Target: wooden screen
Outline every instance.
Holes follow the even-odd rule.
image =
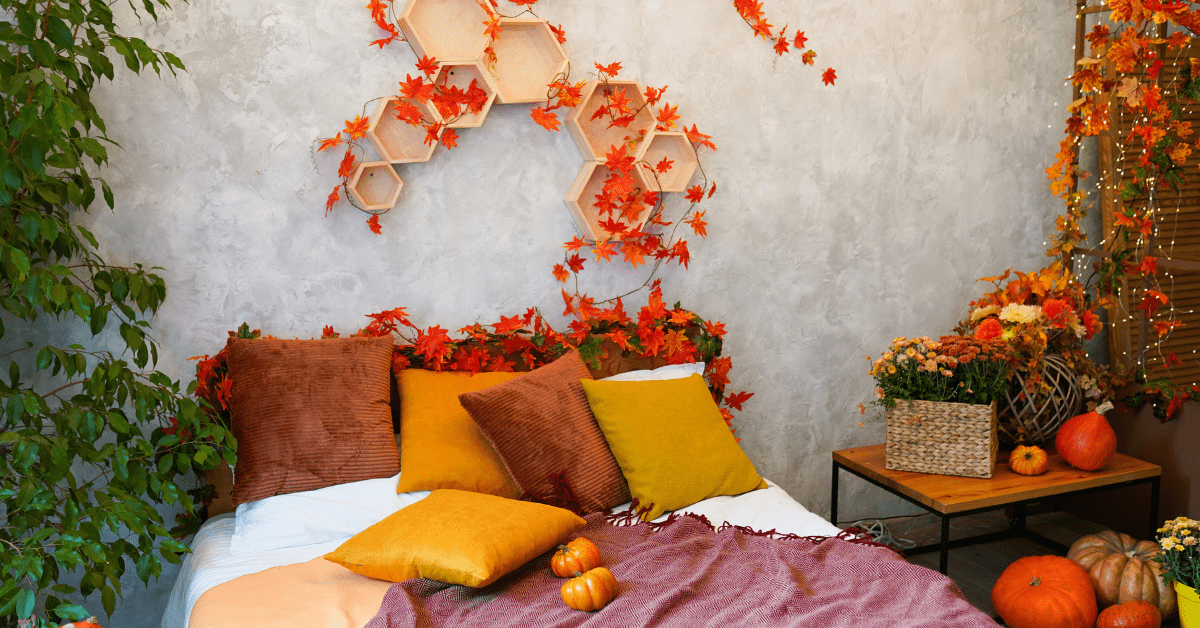
[[[1175,385],[1190,386],[1200,382],[1200,283],[1200,150],[1189,155],[1184,167],[1189,184],[1176,191],[1166,187],[1157,191],[1155,217],[1157,231],[1148,241],[1143,254],[1158,257],[1157,288],[1170,298],[1170,304],[1156,313],[1152,320],[1147,321],[1142,311],[1137,309],[1143,286],[1126,285],[1122,291],[1122,305],[1109,311],[1110,329],[1109,345],[1112,360],[1133,364],[1142,360],[1150,379],[1167,375]],[[1142,151],[1141,138],[1128,139],[1135,120],[1112,101],[1110,109],[1112,117],[1110,130],[1099,138],[1099,163],[1102,179],[1101,207],[1106,243],[1113,235],[1114,211],[1123,204],[1144,208],[1150,200],[1143,196],[1122,201],[1116,192],[1135,166]],[[1190,57],[1200,57],[1200,39],[1193,39],[1191,45],[1179,52],[1166,52],[1165,64],[1158,78],[1165,99],[1172,98],[1182,83],[1181,74]],[[1151,325],[1155,322],[1172,320],[1184,323],[1161,342]],[[1193,125],[1195,141],[1200,135],[1200,104],[1184,108],[1184,119]],[[1172,353],[1184,363],[1163,368]]]

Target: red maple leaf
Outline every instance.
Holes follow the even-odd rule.
[[[561,283],[565,283],[569,277],[569,273],[564,267],[562,263],[554,265],[553,273],[556,279]]]
[[[644,97],[648,106],[654,106],[660,99],[667,86],[662,87],[664,88],[658,89],[651,87],[647,87],[645,92]]]
[[[742,411],[742,404],[751,398],[755,394],[750,392],[744,391],[725,396],[724,401],[725,405],[738,411]]]
[[[1164,361],[1163,366],[1165,368],[1170,368],[1177,365],[1183,365],[1183,361],[1173,352],[1170,352]]]
[[[523,325],[521,318],[517,316],[507,317],[501,315],[501,319],[500,322],[494,325],[495,334],[504,334],[516,331],[522,329]]]
[[[594,63],[596,68],[601,74],[604,74],[610,77],[616,77],[621,68],[621,64],[617,61],[606,66],[603,66],[598,63]]]
[[[572,241],[568,242],[563,245],[563,248],[573,252],[578,250],[587,244],[587,242],[578,236],[575,236]]]
[[[323,326],[321,338],[324,339],[337,338],[340,334],[334,331],[331,326]]]
[[[816,52],[812,50],[806,50],[802,55],[802,62],[807,65],[813,65],[815,60]]]
[[[535,4],[538,0],[509,0],[513,3],[519,6],[525,5],[528,6]]]
[[[828,68],[822,75],[822,80],[825,85],[833,85],[837,77],[834,68]]]
[[[366,221],[371,231],[376,234],[381,234],[381,226],[377,214],[372,214],[370,218]]]
[[[808,39],[805,35],[804,31],[798,31],[795,36],[793,42],[793,46],[797,49],[803,49]]]
[[[684,221],[691,226],[695,234],[701,237],[706,237],[706,228],[707,224],[703,219],[705,211],[696,211],[690,219]]]
[[[500,25],[500,19],[498,15],[493,15],[490,19],[482,23],[486,26],[484,34],[492,40],[496,40],[503,31]]]
[[[394,115],[399,119],[404,121],[411,125],[416,126],[422,125],[423,115],[422,111],[410,101],[404,100],[396,103]]]
[[[433,75],[437,73],[439,67],[435,58],[425,55],[419,59],[416,65],[417,69],[421,70],[427,77],[433,77]]]
[[[318,152],[333,148],[340,144],[342,140],[341,140],[340,136],[321,140],[318,148]]]
[[[342,160],[339,165],[338,176],[344,178],[348,178],[353,173],[354,167],[354,155],[352,149],[348,148]]]
[[[1147,318],[1153,317],[1158,308],[1162,305],[1166,305],[1169,300],[1165,294],[1157,290],[1151,289],[1147,289],[1144,294],[1142,302],[1136,307],[1145,311]]]
[[[631,240],[627,240],[622,243],[621,250],[624,256],[624,260],[628,262],[635,268],[640,264],[644,263],[644,249],[637,241]]]
[[[404,98],[415,99],[421,102],[426,102],[433,96],[434,90],[434,85],[430,83],[425,83],[425,76],[412,77],[411,75],[406,74],[406,80],[399,82],[401,94]]]
[[[442,127],[440,123],[434,123],[425,127],[427,133],[424,140],[424,144],[432,145],[437,144]]]
[[[548,25],[551,30],[554,34],[560,45],[565,44],[566,42],[565,32],[561,24],[557,26],[552,25]]]
[[[344,132],[348,134],[351,141],[364,137],[369,125],[369,120],[360,116],[355,117],[354,121],[346,120]]]
[[[644,348],[642,352],[642,356],[649,356],[658,354],[663,345],[664,339],[666,334],[661,328],[655,327],[652,328],[639,326],[637,330],[639,340]]]
[[[607,261],[616,253],[616,243],[610,240],[604,242],[600,242],[596,244],[593,251],[598,262],[602,260]]]
[[[340,199],[339,192],[340,185],[334,187],[334,188],[327,198],[325,206],[326,210],[326,216],[328,215],[329,211],[331,211],[335,202]]]
[[[664,106],[659,109],[656,119],[660,124],[662,130],[670,130],[676,126],[675,122],[680,117],[676,114],[677,106],[673,107],[668,103],[664,103]]]
[[[560,122],[556,113],[550,112],[539,106],[531,110],[530,114],[534,121],[548,131],[555,131],[559,130]]]
[[[433,364],[436,370],[440,370],[440,364],[453,352],[449,346],[450,340],[447,331],[439,326],[432,326],[427,331],[417,330],[417,338],[414,344],[414,352]]]
[[[660,162],[654,167],[658,173],[663,174],[669,171],[672,167],[673,161],[664,156]]]
[[[585,259],[577,253],[576,253],[566,260],[569,268],[571,272],[576,273],[581,272],[584,267]]]
[[[786,32],[788,27],[786,24],[778,34],[774,48],[777,55],[781,56],[789,51],[789,42],[787,39]]]
[[[611,149],[606,155],[605,166],[612,172],[628,173],[631,170],[634,163],[634,157],[628,153],[624,144],[619,145],[621,146],[613,145],[609,148]]]
[[[715,194],[717,188],[716,183],[714,180],[707,194],[707,197],[710,198]]]
[[[717,322],[705,321],[705,332],[711,336],[718,338],[723,337],[726,333],[726,331],[723,323]]]
[[[445,129],[442,133],[440,139],[441,142],[448,150],[457,147],[457,143],[458,137],[456,132],[452,129]]]
[[[1157,269],[1157,258],[1152,256],[1147,256],[1141,260],[1137,267],[1139,273],[1145,275],[1153,275]]]
[[[704,197],[704,190],[702,186],[698,184],[696,184],[687,189],[686,200],[691,203],[697,203],[702,201]]]
[[[691,130],[684,128],[684,131],[689,140],[693,145],[700,146],[706,146],[715,151],[716,149],[715,144],[708,140],[712,137],[704,134],[697,130],[696,124],[693,124]]]

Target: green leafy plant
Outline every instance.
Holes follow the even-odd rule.
[[[38,3],[0,0],[0,121],[0,233],[0,303],[8,313],[0,317],[0,374],[0,470],[0,626],[85,618],[90,615],[76,602],[96,591],[110,616],[121,593],[121,577],[131,566],[143,582],[161,573],[161,560],[176,562],[187,547],[170,536],[156,504],[176,505],[191,513],[198,505],[175,479],[233,458],[234,439],[174,380],[153,368],[158,352],[147,320],[167,295],[163,280],[149,268],[109,264],[99,255],[96,237],[71,219],[75,212],[88,210],[100,196],[109,208],[116,206],[111,189],[97,174],[107,162],[111,141],[90,95],[98,80],[114,78],[113,52],[134,72],[183,69],[180,59],[120,33],[109,4],[90,0],[46,0]],[[75,344],[57,346],[52,334],[30,326],[47,314],[64,335],[83,331],[123,346],[120,355]],[[165,0],[144,0],[140,11],[155,19]]]

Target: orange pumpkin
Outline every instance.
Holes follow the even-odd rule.
[[[1109,530],[1081,537],[1069,549],[1067,556],[1087,571],[1092,582],[1100,608],[1135,600],[1143,600],[1155,606],[1164,618],[1172,616],[1176,609],[1176,595],[1172,587],[1163,581],[1160,574],[1161,565],[1155,560],[1160,550],[1158,544],[1152,541],[1139,541],[1128,535]]]
[[[1079,415],[1068,420],[1061,426],[1056,435],[1055,446],[1059,454],[1071,465],[1082,470],[1091,471],[1099,469],[1109,462],[1116,450],[1117,442],[1116,434],[1102,413],[1113,406],[1106,402],[1096,410]]]
[[[1014,561],[1002,573],[991,590],[993,607],[1009,628],[1092,628],[1097,616],[1096,599],[1087,573],[1075,562],[1061,556],[1028,556]]]
[[[584,573],[601,565],[601,557],[597,546],[591,541],[583,537],[579,537],[564,545],[560,545],[551,558],[551,570],[555,576],[563,578],[569,577],[576,572]]]
[[[1108,607],[1099,614],[1096,624],[1096,628],[1161,628],[1162,616],[1158,608],[1148,602],[1138,600],[1125,602]]]
[[[1023,475],[1039,475],[1046,472],[1048,465],[1048,454],[1041,448],[1037,446],[1018,445],[1011,454],[1008,463],[1010,468],[1016,473]]]
[[[613,574],[607,569],[603,567],[597,567],[581,574],[576,571],[575,577],[566,581],[561,588],[561,596],[564,602],[571,608],[589,612],[599,610],[609,603],[617,594],[618,584]]]

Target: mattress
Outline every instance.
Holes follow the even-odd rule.
[[[162,628],[186,628],[194,605],[206,591],[239,577],[278,567],[308,562],[331,551],[356,534],[403,507],[424,498],[428,491],[396,494],[397,476],[266,499],[239,507],[237,513],[217,516],[204,523],[192,542],[192,553],[185,556],[161,623]],[[715,526],[725,523],[766,531],[803,536],[832,536],[841,531],[823,518],[811,512],[776,485],[768,481],[768,488],[734,496],[719,496],[699,502],[676,512],[702,515]],[[630,504],[613,509],[618,513],[629,510]]]

